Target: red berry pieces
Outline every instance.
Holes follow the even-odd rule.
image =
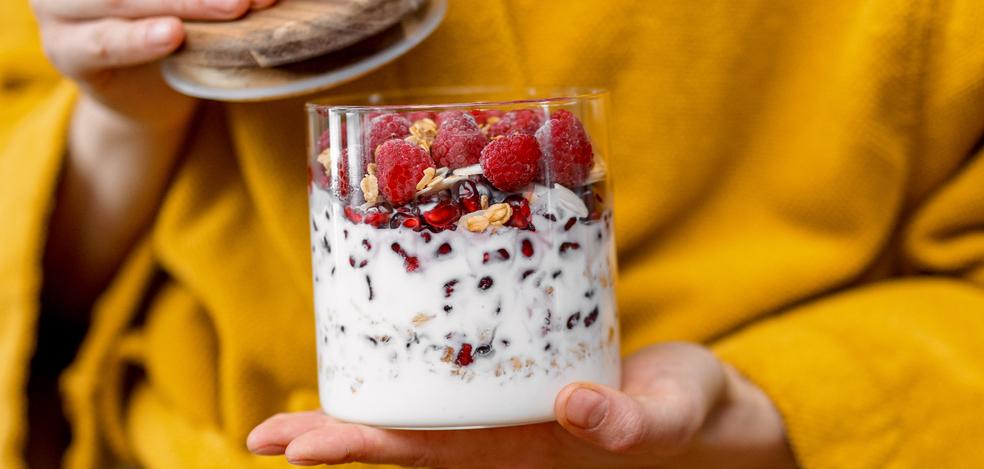
[[[394,139],[403,139],[409,135],[410,121],[402,115],[389,113],[390,114],[383,114],[373,117],[369,122],[367,150],[369,156],[375,155],[377,147],[389,140]],[[367,157],[366,161],[370,161]]]
[[[520,194],[513,194],[505,199],[503,203],[506,203],[512,208],[513,214],[505,225],[521,229],[536,230],[531,222],[531,211],[528,200]]]
[[[439,229],[450,229],[458,220],[462,214],[458,206],[446,200],[440,202],[433,208],[423,214],[424,220],[430,225]]]
[[[409,255],[402,247],[399,243],[392,243],[391,248],[394,252],[401,256],[404,260],[404,265],[407,272],[413,272],[419,269],[419,261],[417,257]]]
[[[543,113],[537,110],[527,109],[520,109],[507,112],[501,116],[501,119],[490,126],[488,132],[490,138],[501,135],[507,135],[514,132],[534,135],[543,123],[544,118]]]
[[[530,240],[528,239],[523,239],[521,245],[521,250],[522,254],[526,257],[532,257],[534,253],[534,249]]]
[[[445,255],[446,255],[452,252],[452,248],[449,243],[444,243],[439,246],[439,247],[437,251],[438,256]]]
[[[347,206],[343,208],[344,216],[350,220],[353,223],[357,224],[363,222],[363,215],[355,209],[351,207]]]
[[[589,327],[597,320],[599,313],[597,306],[585,317],[583,323],[585,327]]]
[[[503,114],[503,111],[497,110],[471,110],[469,113],[471,114],[479,125],[486,125],[488,118],[493,117],[501,118]]]
[[[492,287],[493,283],[494,283],[492,278],[488,276],[486,276],[481,278],[478,284],[478,288],[482,290],[487,290]]]
[[[376,160],[379,191],[394,205],[402,205],[412,200],[416,193],[416,185],[423,176],[425,169],[432,166],[432,161],[427,153],[421,147],[402,140],[390,140],[380,145]]]
[[[484,174],[495,187],[503,191],[514,191],[527,185],[538,177],[541,154],[540,148],[534,136],[526,134],[514,133],[492,141],[481,152],[480,161]]]
[[[445,283],[444,286],[445,294],[445,298],[450,298],[454,292],[455,285],[459,282],[456,278]]]
[[[591,144],[581,122],[572,114],[565,110],[558,110],[552,114],[551,119],[536,132],[536,136],[545,157],[548,170],[543,176],[549,178],[554,182],[570,187],[575,187],[584,182],[593,166],[593,152]]]
[[[427,111],[414,111],[408,113],[407,116],[408,120],[412,123],[426,118],[437,121],[437,115],[435,112]]]
[[[478,163],[482,150],[488,141],[475,120],[471,115],[456,111],[447,111],[439,115],[440,125],[438,132],[431,146],[431,153],[437,163],[441,166],[445,166],[454,169]]]
[[[455,364],[459,366],[467,366],[473,362],[472,352],[472,348],[471,344],[466,343],[462,345],[462,346],[457,355],[455,360]]]

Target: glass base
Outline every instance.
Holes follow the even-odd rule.
[[[396,426],[376,425],[366,424],[366,425],[384,429],[397,430],[407,430],[440,431],[473,430],[499,428],[519,426],[547,423],[557,421],[553,417],[546,419],[535,419],[527,421],[522,421],[513,423],[478,425],[452,426]]]

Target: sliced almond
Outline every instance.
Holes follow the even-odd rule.
[[[411,322],[415,327],[419,327],[436,317],[435,315],[430,315],[423,313],[419,313],[412,318]]]
[[[470,165],[455,169],[452,174],[459,176],[463,176],[482,175],[483,171],[481,165],[476,163],[477,164]]]
[[[419,182],[415,186],[417,191],[424,189],[434,178],[436,171],[434,167],[429,167],[424,170],[423,175]]]
[[[557,206],[564,209],[576,217],[586,217],[589,213],[587,208],[582,199],[569,189],[562,185],[555,183],[551,193]]]
[[[480,205],[482,209],[487,209],[489,206],[489,199],[488,195],[484,194],[482,194],[480,198]]]
[[[376,163],[369,163],[367,166],[367,173],[371,175],[375,176],[377,175],[376,171],[377,167]]]
[[[604,162],[600,159],[596,159],[594,165],[589,173],[585,182],[586,185],[595,183],[604,180],[607,172],[607,168]]]

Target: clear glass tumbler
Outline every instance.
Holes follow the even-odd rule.
[[[597,90],[470,90],[454,89],[345,98],[308,106],[310,131],[309,188],[320,397],[325,412],[341,420],[394,428],[466,428],[525,424],[552,420],[554,398],[565,385],[579,380],[619,386],[619,335],[614,286],[616,271],[610,186],[605,163],[608,153],[606,125],[607,93]]]

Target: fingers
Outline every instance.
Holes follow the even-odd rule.
[[[42,13],[65,20],[88,20],[108,17],[129,18],[133,19],[156,16],[175,16],[187,19],[219,20],[236,18],[243,15],[252,7],[265,7],[274,2],[267,0],[35,0],[36,9]]]
[[[430,436],[419,432],[386,430],[352,424],[338,423],[324,426],[307,432],[293,440],[286,449],[285,454],[290,463],[302,465],[329,464],[338,464],[350,462],[381,463],[404,465],[413,467],[444,463],[455,458],[446,454],[439,458],[429,452],[433,445],[425,441]]]
[[[164,57],[176,49],[183,41],[184,33],[180,20],[171,17],[136,20],[108,19],[80,23],[62,23],[45,29],[45,45],[50,59],[62,72],[70,76],[76,76],[95,71],[137,65],[154,61]]]
[[[555,411],[559,423],[572,434],[609,451],[619,453],[650,453],[662,455],[672,455],[686,450],[721,396],[724,385],[723,372],[720,363],[701,347],[673,344],[669,344],[641,352],[626,362],[626,388],[631,394],[595,384],[573,384],[563,389],[555,401]]]
[[[253,429],[247,438],[247,448],[254,453],[264,455],[282,454],[291,440],[316,428],[336,422],[335,420],[318,411],[274,415]]]

